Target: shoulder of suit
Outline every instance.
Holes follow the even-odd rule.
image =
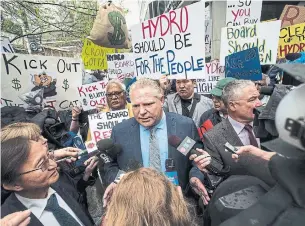
[[[175,113],[171,112],[170,112],[166,112],[167,119],[171,119],[175,120],[179,123],[180,122],[191,123],[192,125],[193,121],[191,118]]]
[[[222,120],[221,122],[217,124],[211,129],[205,133],[206,135],[210,137],[213,136],[223,136],[221,135],[220,135],[224,128],[226,128],[226,122],[227,124],[226,120]]]

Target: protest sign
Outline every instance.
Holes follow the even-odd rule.
[[[281,23],[281,28],[305,22],[305,8],[304,6],[286,5],[284,8],[282,13],[280,17]]]
[[[285,58],[286,54],[291,53],[305,52],[305,23],[300,23],[302,24],[298,24],[282,28],[280,34],[279,45],[278,54],[279,58]]]
[[[118,79],[122,81],[126,78],[132,78],[135,76],[134,71],[135,73],[134,58],[133,53],[119,53],[117,54],[111,54],[107,55],[108,70],[109,78],[110,79]]]
[[[262,76],[261,65],[260,65],[258,49],[256,46],[255,48],[253,48],[236,53],[230,55],[225,58],[225,69],[226,77],[232,77],[237,79],[254,80],[252,81],[262,80]]]
[[[92,114],[88,116],[91,135],[93,142],[97,142],[102,139],[106,139],[111,137],[112,128],[117,124],[122,122],[124,120],[130,119],[129,118],[128,110],[119,110],[117,111],[105,112],[101,112],[96,114]]]
[[[1,35],[1,52],[4,53],[8,52],[9,53],[15,53],[14,49],[12,45],[9,40],[10,39],[6,37],[2,37]]]
[[[211,42],[212,32],[212,20],[205,20],[205,51],[206,57],[210,57],[211,55],[211,48],[212,40]]]
[[[207,63],[205,65],[205,74],[203,78],[199,79],[196,80],[196,84],[195,91],[196,92],[200,94],[207,94],[211,91],[210,90],[214,88],[217,82],[225,77],[225,70],[223,66],[220,66],[219,62],[215,61],[211,61],[213,62]]]
[[[95,44],[90,40],[89,39],[85,39],[82,50],[82,52],[81,56],[84,63],[85,70],[86,69],[90,69],[94,70],[101,69],[99,70],[107,69],[107,54],[111,54],[116,52],[117,51],[113,48],[107,48],[99,46]]]
[[[75,106],[79,105],[77,95],[77,86],[82,85],[82,63],[80,59],[34,55],[28,55],[8,53],[1,55],[1,107],[8,106],[19,106],[26,107],[26,104],[18,97],[24,94],[32,91],[36,91],[43,88],[44,90],[43,95],[46,106],[54,107],[58,110],[65,110]]]
[[[84,85],[82,85],[77,87],[78,93],[78,98],[80,101],[84,111],[92,110],[97,108],[97,105],[105,105],[107,104],[106,99],[106,88],[107,82],[105,81],[101,81],[93,83]]]
[[[170,79],[177,78],[199,78],[203,76],[204,72],[205,51],[204,32],[204,27],[199,25],[205,20],[205,2],[198,2],[193,4],[192,4],[161,15],[152,19],[147,20],[131,28],[132,33],[133,51],[135,55],[135,60],[136,76],[155,78],[159,78],[161,75],[168,74]]]
[[[261,23],[245,26],[228,27],[222,28],[221,37],[221,41],[220,64],[224,65],[225,61],[225,57],[230,54],[236,53],[254,47],[258,47],[260,58],[261,65],[270,64],[275,64],[276,62],[278,45],[280,30],[280,25],[281,21],[274,21]]]
[[[260,22],[261,13],[262,7],[262,0],[247,0],[231,1],[227,1],[226,22],[227,27],[244,25],[255,24]]]

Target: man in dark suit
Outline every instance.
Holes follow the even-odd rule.
[[[1,179],[3,187],[7,190],[12,192],[1,207],[2,217],[16,212],[23,211],[28,209],[32,212],[30,216],[31,220],[29,225],[35,226],[44,225],[94,225],[93,221],[90,216],[83,197],[86,186],[87,174],[90,175],[94,167],[96,162],[90,160],[90,162],[86,169],[86,173],[83,178],[72,178],[64,172],[59,173],[57,170],[57,165],[53,157],[52,153],[48,151],[46,140],[42,137],[36,141],[23,137],[18,137],[1,142]]]
[[[260,178],[265,178],[267,183],[273,183],[271,176],[265,174],[267,165],[261,165],[261,162],[254,159],[246,158],[243,159],[244,163],[234,161],[231,156],[232,153],[225,150],[225,145],[227,142],[234,146],[238,146],[251,145],[259,147],[259,139],[256,139],[252,128],[255,115],[253,111],[256,107],[261,106],[261,103],[259,99],[259,94],[253,82],[248,80],[234,80],[227,84],[223,90],[222,99],[228,111],[228,118],[219,123],[212,129],[203,135],[204,149],[205,150],[204,154],[208,154],[218,161],[223,168],[229,166],[230,170],[229,175],[251,175],[254,170],[256,175],[260,175]],[[207,166],[211,163],[211,158],[205,158],[205,155],[200,156],[192,155],[190,158],[196,165],[200,170],[205,171]],[[247,164],[247,168],[243,167]]]
[[[115,185],[113,183],[119,169],[126,171],[132,169],[135,164],[146,167],[151,167],[161,172],[165,172],[165,160],[170,158],[174,160],[178,176],[179,184],[184,191],[187,187],[188,183],[202,185],[199,179],[203,176],[196,166],[191,170],[192,166],[187,156],[179,152],[168,143],[168,137],[172,135],[178,137],[182,140],[187,136],[195,140],[199,140],[197,129],[192,119],[173,113],[164,113],[162,107],[164,100],[163,92],[160,86],[154,81],[150,79],[141,79],[132,85],[130,92],[131,101],[134,117],[115,126],[112,131],[112,138],[114,142],[120,144],[122,148],[121,152],[117,157],[117,162],[105,165],[104,182],[110,186],[106,191],[104,196],[107,203],[107,196]]]

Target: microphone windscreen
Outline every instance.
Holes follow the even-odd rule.
[[[112,148],[114,145],[113,141],[111,140],[113,139],[103,139],[97,142],[97,147],[99,151],[105,151]]]
[[[273,86],[263,86],[261,87],[260,88],[260,94],[271,96],[273,92],[274,88]]]
[[[172,147],[177,148],[178,148],[179,144],[180,145],[182,141],[183,140],[178,137],[173,135],[172,135],[168,137],[168,142]]]

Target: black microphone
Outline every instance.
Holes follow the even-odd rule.
[[[287,60],[292,61],[293,61],[301,57],[302,55],[299,53],[288,53],[285,57]]]
[[[264,86],[260,87],[260,94],[264,95],[271,96],[274,90],[274,87],[272,86]]]
[[[168,142],[171,146],[175,148],[181,153],[186,156],[190,151],[191,156],[192,154],[196,154],[198,156],[203,154],[195,149],[198,148],[203,148],[202,145],[201,145],[197,143],[193,140],[187,136],[184,140],[176,136],[172,135],[168,137]]]
[[[122,149],[120,145],[118,144],[114,144],[112,139],[104,139],[97,142],[97,152],[95,155],[102,159],[104,163],[110,163],[116,160],[117,156],[121,151]]]
[[[188,136],[183,140],[176,136],[171,135],[168,139],[169,144],[174,147],[181,153],[186,156],[190,151],[190,154],[195,154],[199,156],[203,154],[195,149],[198,148],[202,148],[202,145],[201,145],[197,143],[189,137]],[[211,156],[211,163],[205,168],[214,174],[220,176],[222,176],[228,174],[230,170],[230,166],[224,166],[215,158]]]

